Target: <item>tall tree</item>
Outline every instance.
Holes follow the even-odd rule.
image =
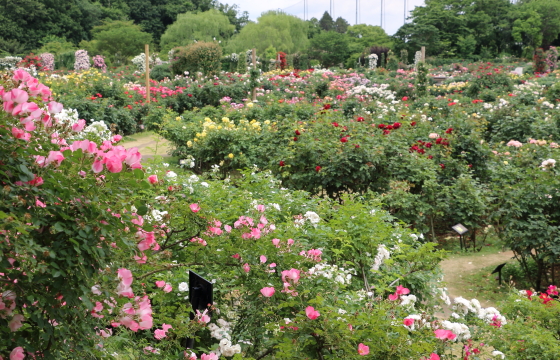
[[[350,53],[349,50],[348,36],[332,31],[327,31],[320,34],[312,39],[309,51],[311,57],[320,61],[323,66],[328,67],[338,65],[344,62]]]
[[[341,17],[338,17],[334,23],[334,30],[340,33],[346,33],[347,30],[350,25],[346,20]]]
[[[197,13],[188,12],[183,14],[179,14],[176,22],[169,26],[161,38],[161,45],[162,51],[166,51],[176,46],[183,46],[191,44],[195,41],[204,41],[208,42],[217,41],[224,41],[230,38],[233,34],[235,30],[235,26],[231,24],[227,16],[214,8],[208,11]]]
[[[330,14],[326,11],[325,11],[323,15],[319,21],[320,26],[322,30],[326,31],[330,31],[334,29],[334,21]]]
[[[244,27],[241,31],[230,40],[226,47],[228,53],[234,52],[238,53],[252,48],[256,48],[259,54],[263,54],[268,47],[272,46],[278,50],[288,53],[295,53],[307,49],[309,41],[308,38],[308,24],[304,21],[297,17],[276,11],[269,11],[264,13],[258,18],[256,23],[251,22]]]

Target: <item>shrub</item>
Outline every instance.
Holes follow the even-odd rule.
[[[88,70],[90,67],[90,63],[89,56],[86,50],[76,50],[75,55],[74,70],[78,71],[79,70]]]
[[[171,78],[172,74],[170,70],[169,65],[165,64],[161,64],[153,67],[150,73],[150,77],[155,80],[157,81],[161,81],[166,78]]]
[[[55,63],[54,62],[54,58],[53,54],[47,53],[41,53],[40,56],[41,61],[43,64],[43,69],[46,70],[50,70],[50,71],[54,70]]]
[[[218,44],[205,42],[198,42],[187,47],[182,47],[178,48],[171,66],[172,72],[175,74],[181,74],[188,70],[191,73],[200,71],[208,75],[215,74],[219,72],[221,68],[221,60],[222,50]]]

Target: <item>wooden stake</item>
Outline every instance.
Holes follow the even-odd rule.
[[[422,46],[421,49],[421,61],[424,62],[425,62],[425,46]]]
[[[253,69],[256,69],[256,50],[254,47],[252,50],[252,63]],[[256,87],[252,89],[252,101],[255,101],[256,99],[256,89],[257,89]]]
[[[149,56],[149,45],[145,43],[145,66],[146,86],[146,97],[147,103],[150,103],[150,79]]]

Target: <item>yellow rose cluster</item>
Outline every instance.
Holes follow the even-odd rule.
[[[210,132],[217,131],[237,131],[254,132],[258,132],[262,131],[262,127],[261,122],[257,121],[254,119],[250,121],[243,119],[236,125],[234,121],[231,120],[227,117],[223,117],[220,122],[215,121],[207,117],[202,124],[202,131],[197,133],[192,141],[188,141],[187,144],[188,147],[192,147],[195,143],[200,141],[207,136]],[[267,126],[271,124],[270,120],[266,120],[262,123]],[[229,158],[233,158],[233,154],[230,154]],[[274,126],[276,123],[273,123]]]

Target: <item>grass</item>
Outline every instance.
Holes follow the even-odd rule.
[[[511,288],[507,279],[502,279],[502,285],[499,285],[497,278],[498,278],[498,274],[491,274],[497,266],[494,265],[486,267],[472,273],[468,277],[464,277],[464,297],[468,299],[476,298],[485,300],[492,304],[496,304],[505,298],[509,292]]]

